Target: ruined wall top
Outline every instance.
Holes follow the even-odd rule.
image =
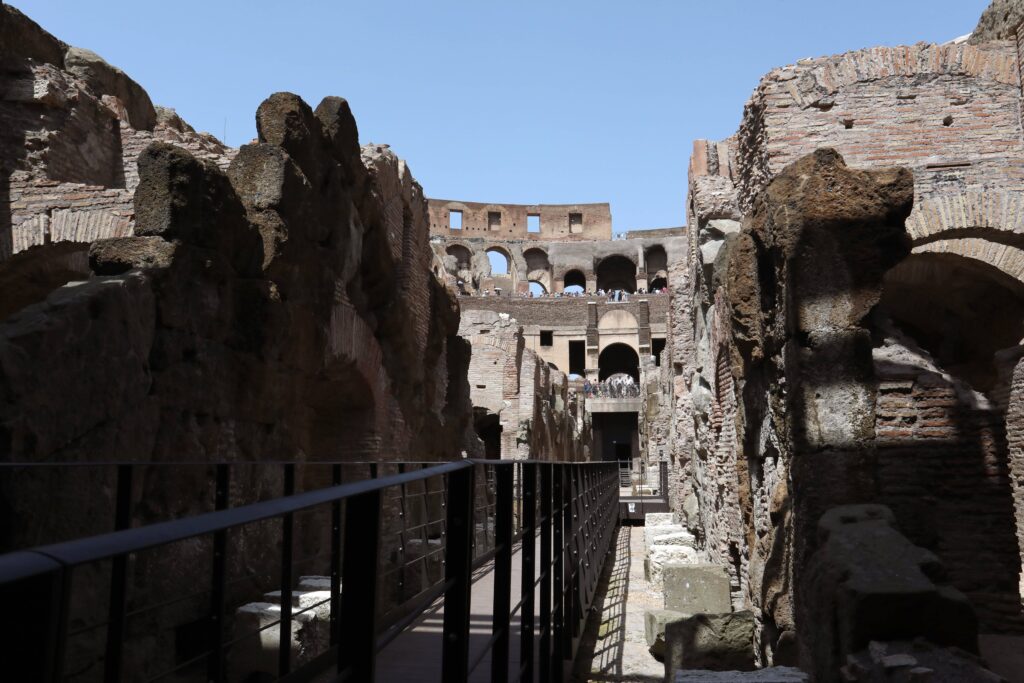
[[[428,199],[431,235],[450,237],[486,237],[496,239],[577,240],[610,240],[612,236],[612,219],[609,203],[542,205],[497,204],[435,199]]]

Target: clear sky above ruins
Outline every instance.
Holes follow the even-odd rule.
[[[328,93],[347,97],[358,120],[361,142],[387,142],[407,161],[430,197],[515,203],[611,202],[616,230],[677,225],[683,222],[687,160],[693,138],[723,138],[735,132],[745,101],[765,71],[803,58],[879,45],[946,41],[971,31],[989,0],[682,0],[658,2],[611,0],[484,2],[452,1],[177,0],[171,3],[130,0],[12,0],[13,4],[67,43],[94,50],[141,82],[157,104],[172,106],[193,125],[238,146],[255,136],[254,111],[263,98],[277,89],[297,92],[313,105]]]

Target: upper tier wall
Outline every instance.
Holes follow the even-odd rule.
[[[435,199],[428,199],[428,206],[431,234],[441,236],[458,236],[463,237],[486,236],[503,239],[569,240],[610,240],[612,235],[612,219],[609,203],[585,204],[539,205],[493,204]],[[462,229],[450,229],[450,215],[452,211],[462,211]],[[528,227],[528,216],[539,216],[539,232],[529,232]]]

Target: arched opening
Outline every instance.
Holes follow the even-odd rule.
[[[458,270],[470,270],[472,256],[469,249],[461,245],[454,244],[447,247],[446,252],[447,255],[454,257],[456,264]]]
[[[874,314],[874,365],[878,383],[875,423],[879,501],[893,509],[899,528],[911,541],[935,553],[944,565],[952,585],[967,595],[977,614],[981,635],[1019,632],[1024,615],[1004,608],[1020,601],[1021,552],[1016,540],[1005,407],[1010,369],[999,360],[1004,357],[1018,358],[1024,329],[1024,285],[987,263],[948,253],[914,253],[887,273],[881,300]]]
[[[597,287],[606,291],[620,290],[631,293],[635,292],[636,284],[636,265],[629,259],[621,255],[612,255],[602,260],[597,267]]]
[[[532,248],[524,251],[523,255],[526,262],[528,272],[532,274],[533,272],[538,271],[548,272],[550,266],[547,254],[542,249],[536,248]]]
[[[667,255],[665,249],[660,245],[656,245],[646,249],[645,256],[646,270],[648,278],[648,291],[653,292],[666,288],[668,280],[667,273]]]
[[[599,380],[603,381],[613,375],[619,373],[629,374],[634,380],[639,383],[639,357],[636,351],[625,343],[615,343],[606,347],[599,355]]]
[[[582,271],[576,269],[566,272],[563,278],[563,292],[574,294],[584,293],[586,289],[586,279]]]
[[[501,442],[502,428],[498,415],[477,409],[478,413],[475,418],[474,424],[475,430],[478,436],[484,444],[485,458],[491,460],[497,460],[501,458]]]
[[[529,289],[531,297],[535,298],[542,297],[548,292],[542,283],[535,281],[529,281]]]
[[[509,255],[502,250],[495,248],[487,249],[487,253],[490,264],[492,276],[506,276],[510,274],[509,266],[510,262]]]

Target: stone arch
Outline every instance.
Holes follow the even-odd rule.
[[[619,373],[629,374],[635,381],[639,382],[639,354],[633,346],[619,341],[608,345],[600,352],[598,361],[599,373],[599,380],[603,381],[612,375]]]
[[[492,276],[506,276],[511,277],[515,271],[515,262],[512,254],[507,248],[497,245],[491,245],[486,248],[485,251],[489,258],[491,253],[498,254],[504,258],[506,263],[506,272],[502,273],[498,273],[492,272]]]
[[[621,290],[631,293],[635,292],[637,268],[634,260],[621,254],[613,254],[602,259],[598,264],[596,269],[597,279],[597,287],[606,291],[615,290]]]
[[[452,256],[456,259],[457,270],[467,270],[471,269],[472,257],[472,250],[461,244],[449,244],[445,250],[445,254]]]
[[[1003,410],[1011,382],[1005,358],[1019,358],[1024,349],[1018,344],[1024,334],[1024,282],[1008,273],[1005,252],[1017,249],[979,239],[958,239],[926,243],[888,272],[875,317],[883,342],[874,367],[879,380],[876,429],[881,476],[878,480],[880,501],[894,509],[901,528],[911,540],[935,552],[946,565],[955,587],[966,593],[977,611],[982,633],[1000,633],[1007,627],[1000,605],[1019,592],[1020,558],[1013,513],[1012,426]],[[964,517],[969,514],[978,528],[986,528],[984,539],[957,532]],[[937,492],[935,500],[925,501],[907,490],[908,480],[917,489]],[[960,499],[954,491],[973,491],[974,503]],[[958,473],[950,482],[950,467]]]
[[[566,271],[562,279],[562,286],[563,292],[566,288],[575,286],[580,287],[582,291],[586,291],[587,287],[586,277],[581,269],[571,269]]]
[[[542,249],[534,247],[527,249],[523,252],[523,258],[525,262],[527,279],[532,282],[536,282],[542,285],[546,291],[551,291],[551,268],[548,253]]]
[[[645,266],[649,278],[660,273],[663,277],[667,277],[668,261],[667,253],[664,247],[658,243],[649,247],[645,251]]]

